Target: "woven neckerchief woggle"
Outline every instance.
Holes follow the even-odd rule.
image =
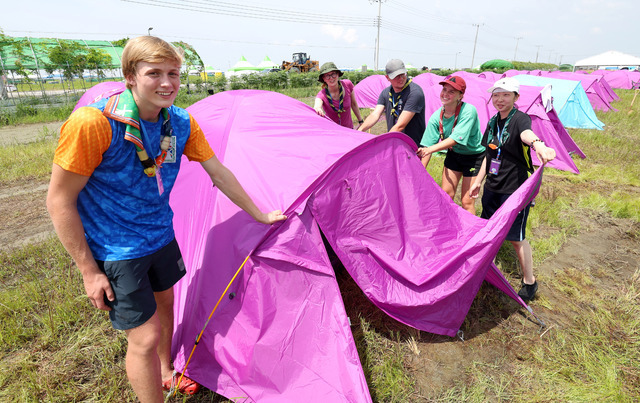
[[[126,124],[124,139],[131,142],[135,145],[137,154],[143,166],[143,170],[147,176],[152,177],[156,176],[157,170],[161,168],[162,164],[165,160],[171,143],[171,138],[173,131],[169,120],[170,118],[167,108],[161,108],[161,113],[163,118],[162,129],[162,137],[160,147],[161,151],[155,160],[149,157],[144,147],[140,130],[139,112],[132,93],[130,89],[126,89],[123,93],[109,98],[104,110],[103,114],[108,117]]]
[[[405,84],[402,89],[398,92],[398,96],[397,101],[396,99],[394,103],[394,99],[393,95],[395,92],[392,86],[390,87],[389,92],[389,100],[392,106],[392,108],[390,112],[390,114],[397,118],[399,116],[396,110],[397,105],[400,101],[401,96],[400,94],[408,87],[412,80],[413,79],[409,78]]]
[[[334,107],[334,103],[327,85],[325,89],[326,96],[332,109],[338,114],[338,119],[340,119],[340,117],[341,113],[345,112],[344,105],[344,89],[340,81],[338,81],[339,90],[339,108]]]
[[[506,143],[509,137],[508,126],[512,117],[515,113],[517,109],[514,104],[514,106],[507,117],[505,124],[501,132],[498,131],[497,122],[500,114],[499,112],[492,117],[488,125],[489,131],[488,135],[487,140],[488,147],[494,150],[501,147],[505,143]],[[495,131],[499,133],[498,141],[497,145],[493,143],[494,133],[494,128],[495,126]]]

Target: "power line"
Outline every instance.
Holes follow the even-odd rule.
[[[251,7],[229,3],[217,2],[207,2],[191,0],[186,0],[180,1],[180,4],[174,1],[156,0],[122,0],[127,2],[159,7],[230,16],[277,21],[291,22],[313,24],[327,24],[330,22],[335,25],[364,26],[375,26],[375,19],[371,18],[357,17],[348,17],[337,15],[332,15],[318,14],[260,7]]]

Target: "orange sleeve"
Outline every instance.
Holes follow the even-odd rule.
[[[112,137],[112,131],[108,120],[99,109],[91,107],[82,107],[73,113],[60,129],[60,138],[55,153],[53,163],[68,171],[89,177],[102,160],[102,156],[110,146]]]
[[[191,130],[190,136],[185,146],[184,153],[190,161],[201,162],[207,161],[214,156],[214,152],[206,139],[202,130],[194,118],[189,113]]]

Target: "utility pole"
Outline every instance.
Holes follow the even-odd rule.
[[[153,30],[153,27],[149,27],[148,29],[148,33],[149,37],[151,34],[151,30]]]
[[[474,60],[475,56],[477,41],[479,29],[480,25],[485,25],[483,24],[473,24],[471,25],[476,26],[476,33],[474,43],[474,47],[471,62],[471,67],[469,68],[473,69]]]
[[[540,48],[541,47],[543,46],[541,45],[536,45],[537,49],[536,57],[535,62],[536,64],[538,61],[538,56]]]
[[[523,38],[521,37],[517,37],[515,38],[516,40],[516,46],[515,48],[513,61],[516,61],[516,57],[518,46],[519,40]]]
[[[381,5],[383,0],[370,0],[370,1],[378,3],[379,7],[378,11],[378,15],[376,23],[377,27],[377,33],[376,46],[375,57],[374,70],[376,71],[378,70],[379,62],[379,54],[380,38],[381,16]]]

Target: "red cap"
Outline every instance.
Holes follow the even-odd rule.
[[[464,94],[466,89],[466,83],[464,79],[460,77],[456,76],[450,76],[444,80],[439,83],[440,85],[449,84],[455,89],[459,91]]]

